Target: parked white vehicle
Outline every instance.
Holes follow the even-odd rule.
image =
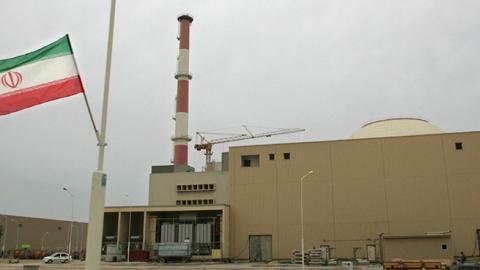
[[[42,259],[44,263],[65,263],[70,262],[72,261],[72,257],[67,253],[63,252],[57,252],[45,257]]]

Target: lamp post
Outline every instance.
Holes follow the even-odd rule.
[[[5,247],[7,235],[8,227],[8,219],[6,215],[3,216],[5,220],[5,226],[3,239],[2,252],[2,258],[5,258]]]
[[[74,197],[72,193],[65,187],[63,187],[63,190],[67,192],[70,195],[71,199],[71,218],[69,234],[68,251],[68,252],[71,257],[71,246],[73,231],[74,212]]]
[[[44,251],[44,242],[46,242],[45,240],[46,236],[50,233],[48,232],[44,232],[42,236],[42,240],[41,243],[42,245],[41,250]]]
[[[127,263],[131,262],[130,261],[130,250],[131,232],[131,210],[130,208],[129,215],[129,221],[128,230],[127,253]],[[129,207],[131,207],[132,203],[131,204],[131,199],[128,194],[123,195],[129,200]]]
[[[301,206],[301,247],[302,265],[302,270],[304,270],[305,266],[304,257],[304,227],[303,208],[303,180],[308,176],[313,173],[313,170],[311,170],[300,178],[300,188],[301,202],[300,200]]]
[[[22,226],[23,225],[16,220],[17,219],[10,218],[11,220],[12,221],[17,224],[17,230],[16,245],[15,250],[19,249],[18,248],[19,240],[19,230]]]

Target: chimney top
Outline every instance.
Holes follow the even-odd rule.
[[[187,20],[191,23],[193,22],[193,17],[191,15],[185,14],[181,14],[183,15],[179,15],[177,18],[178,21]]]

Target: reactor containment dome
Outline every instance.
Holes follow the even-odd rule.
[[[386,119],[370,122],[364,125],[356,132],[352,135],[351,139],[372,138],[385,137],[408,136],[414,135],[435,134],[446,133],[443,130],[433,125],[427,121],[423,119],[415,118],[389,118],[391,119]]]

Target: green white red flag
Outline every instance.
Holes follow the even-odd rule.
[[[84,91],[80,77],[78,72],[69,40],[67,35],[50,44],[35,51],[9,59],[0,60],[0,115],[5,115],[53,100],[81,93]]]

